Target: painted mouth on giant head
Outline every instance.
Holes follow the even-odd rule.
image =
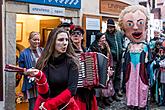
[[[140,39],[142,34],[142,32],[135,32],[131,34],[133,35],[132,36],[136,39]]]

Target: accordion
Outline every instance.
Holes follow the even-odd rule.
[[[11,64],[6,64],[5,67],[4,71],[11,72],[25,72],[26,70],[26,68],[22,68]]]
[[[108,58],[103,54],[95,52],[84,52],[86,53],[82,53],[77,56],[79,56],[80,66],[78,82],[78,88],[81,87],[94,87],[105,88],[107,86],[108,78],[107,72],[108,68]]]

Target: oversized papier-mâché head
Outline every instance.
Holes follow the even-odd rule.
[[[147,27],[147,23],[149,19],[149,14],[147,10],[148,9],[143,6],[139,5],[132,5],[127,7],[123,10],[122,11],[119,16],[119,25],[121,29],[125,32],[126,37],[127,37],[133,42],[141,42],[145,40],[147,35],[146,36],[147,30],[146,32]]]

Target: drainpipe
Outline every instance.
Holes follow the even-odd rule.
[[[3,55],[2,51],[3,53],[2,49],[3,51],[3,45],[2,47],[3,43],[2,32],[2,27],[3,29],[2,24],[2,8],[3,0],[0,0],[0,101],[3,101]]]

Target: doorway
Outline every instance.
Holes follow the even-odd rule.
[[[16,51],[16,59],[18,59],[20,52],[24,49],[29,47],[29,43],[28,40],[30,32],[35,31],[40,33],[41,39],[41,47],[45,47],[44,46],[47,40],[48,35],[52,29],[57,27],[61,22],[61,18],[63,17],[46,16],[38,15],[20,14],[16,14],[16,46],[17,44]],[[16,100],[16,110],[28,110],[28,100],[24,99],[22,91],[23,77],[20,77],[17,73],[16,75],[16,86],[15,90]]]
[[[40,20],[40,33],[42,37],[41,38],[41,46],[44,47],[46,43],[48,36],[52,29],[56,28],[61,22],[60,19],[48,19],[46,20]]]

